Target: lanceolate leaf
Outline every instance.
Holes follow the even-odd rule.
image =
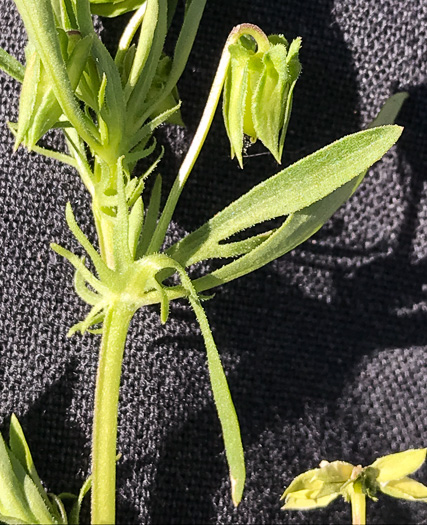
[[[4,49],[0,48],[0,69],[5,71],[8,74],[20,82],[22,82],[24,78],[25,71],[25,67],[21,63],[8,53]]]
[[[57,518],[53,516],[48,507],[46,494],[37,477],[34,481],[29,470],[35,471],[29,452],[23,436],[13,435],[15,431],[19,431],[15,421],[11,423],[16,426],[12,431],[12,442],[19,455],[20,459],[9,449],[0,434],[0,519],[7,523],[51,524],[58,523]],[[24,461],[23,465],[20,460]]]
[[[18,420],[14,414],[12,414],[11,419],[9,435],[9,442],[11,451],[16,457],[29,475],[37,487],[47,506],[49,506],[49,501],[43,488],[33,461],[31,453],[21,426]]]
[[[241,231],[264,221],[278,217],[292,214],[317,202],[356,177],[378,160],[396,142],[402,130],[399,126],[387,126],[360,132],[343,138],[294,164],[254,188],[215,216],[203,226],[169,249],[167,253],[185,267],[202,260],[222,256],[222,241]],[[330,209],[321,211],[327,217]]]

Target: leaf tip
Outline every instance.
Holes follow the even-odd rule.
[[[243,490],[239,485],[238,481],[235,477],[231,475],[230,478],[231,484],[231,488],[232,500],[235,507],[236,507],[240,504],[242,497]]]

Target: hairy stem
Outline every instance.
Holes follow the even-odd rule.
[[[116,303],[111,306],[105,316],[96,384],[92,445],[92,486],[91,515],[93,524],[115,524],[116,459],[117,422],[118,410],[119,390],[123,355],[129,324],[135,311],[124,304]]]

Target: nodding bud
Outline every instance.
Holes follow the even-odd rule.
[[[284,141],[292,107],[293,90],[301,70],[298,54],[301,46],[301,38],[296,38],[290,45],[282,35],[272,35],[268,37],[257,27],[250,25],[247,31],[236,42],[229,45],[230,61],[224,87],[223,114],[225,125],[231,146],[231,157],[236,156],[241,167],[243,167],[242,155],[244,135],[248,136],[252,143],[259,139],[280,164],[283,150]],[[240,26],[240,32],[244,32],[244,26]]]

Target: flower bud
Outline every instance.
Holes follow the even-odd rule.
[[[244,35],[235,43],[229,46],[230,62],[224,88],[223,113],[225,125],[231,146],[231,157],[236,156],[241,167],[243,166],[242,156],[244,135],[248,136],[253,143],[260,139],[280,164],[284,141],[291,111],[293,90],[301,70],[298,55],[302,40],[298,37],[290,45],[282,35],[273,35],[268,38],[257,28],[263,38],[257,48],[255,41]]]

